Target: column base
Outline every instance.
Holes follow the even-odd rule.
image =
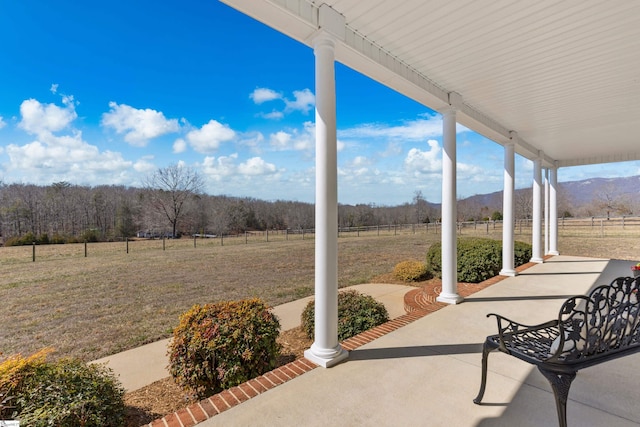
[[[514,277],[518,274],[517,273],[515,270],[511,269],[502,269],[499,273],[499,275],[503,276]]]
[[[548,255],[552,255],[556,256],[561,254],[557,251],[550,251],[549,250]]]
[[[452,305],[460,303],[464,301],[464,298],[457,294],[447,294],[441,293],[436,299],[437,302],[440,302],[448,304],[452,304]]]
[[[532,257],[530,260],[530,262],[535,263],[542,263],[544,262],[543,258],[536,257]]]
[[[314,342],[310,348],[304,351],[304,357],[315,364],[325,368],[329,368],[338,364],[347,359],[349,355],[349,352],[345,350],[339,345],[334,349],[326,349],[318,348]]]

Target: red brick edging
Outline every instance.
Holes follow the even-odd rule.
[[[156,420],[145,426],[154,427],[191,427],[271,389],[318,367],[303,357],[273,370],[249,381],[192,404],[185,408]],[[341,345],[345,350],[350,351],[355,349],[387,334],[411,323],[427,314],[429,311],[417,311],[404,315],[343,341]]]
[[[221,392],[164,417],[143,426],[147,427],[192,427],[227,410],[318,367],[303,357],[230,389]],[[446,306],[447,304],[437,302],[432,298],[418,293],[426,294],[428,290],[420,288],[410,291],[405,296],[405,308],[406,314],[341,342],[341,346],[348,352],[358,348]],[[460,284],[459,292],[461,296],[467,296],[505,279],[505,276],[496,276],[478,284]],[[531,262],[516,268],[516,272],[520,272],[536,264]],[[551,256],[545,256],[545,260]]]

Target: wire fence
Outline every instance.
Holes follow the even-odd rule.
[[[315,229],[288,229],[282,230],[249,231],[242,233],[218,235],[196,235],[174,239],[165,238],[151,239],[124,239],[118,242],[39,245],[4,247],[0,248],[0,265],[13,263],[74,257],[107,256],[114,253],[127,254],[134,252],[183,250],[283,242],[308,241],[312,242],[315,238]],[[614,217],[558,218],[558,234],[560,240],[564,237],[633,237],[640,236],[640,217],[632,216]],[[442,223],[435,223],[403,224],[393,224],[351,227],[339,227],[338,232],[338,239],[361,238],[386,238],[395,236],[418,235],[427,235],[429,240],[437,241],[442,231]],[[457,223],[457,235],[462,236],[482,236],[497,239],[502,237],[503,221],[466,221]],[[514,221],[516,239],[526,241],[531,240],[532,222],[529,218]]]

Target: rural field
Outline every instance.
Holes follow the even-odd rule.
[[[195,304],[259,296],[272,306],[313,294],[314,278],[314,236],[271,234],[218,239],[144,240],[125,242],[13,247],[0,247],[0,293],[2,304],[0,315],[0,350],[5,356],[15,353],[29,354],[44,347],[55,347],[57,357],[72,356],[88,361],[170,336],[173,327],[177,325],[179,315]],[[410,229],[341,233],[339,240],[339,287],[380,280],[380,276],[390,273],[397,262],[410,259],[424,260],[429,246],[441,238],[437,230]],[[559,249],[562,254],[635,260],[640,258],[640,241],[635,230],[610,236],[595,233],[570,233],[560,230]],[[500,229],[462,229],[462,236],[475,234],[500,239]],[[516,239],[530,242],[530,235],[516,233]]]

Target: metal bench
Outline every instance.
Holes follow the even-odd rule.
[[[555,398],[559,423],[560,427],[566,427],[566,404],[571,383],[579,370],[640,351],[640,278],[621,277],[614,280],[611,284],[596,287],[586,296],[574,296],[566,300],[560,310],[558,319],[532,326],[521,324],[496,314],[487,314],[497,318],[498,334],[487,337],[483,347],[481,387],[474,403],[481,404],[486,385],[488,354],[495,349],[537,366],[539,370],[550,382]]]

